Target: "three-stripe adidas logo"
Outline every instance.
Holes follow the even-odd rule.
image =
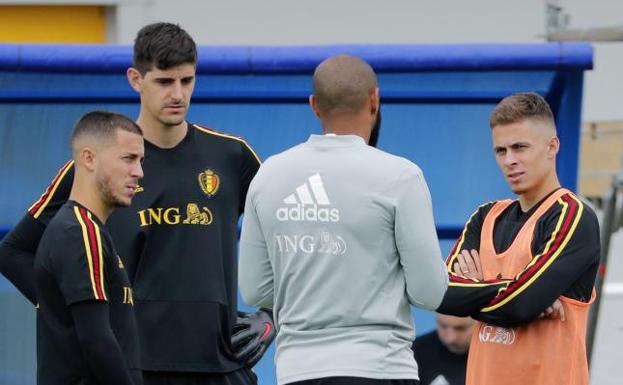
[[[289,207],[281,207],[277,210],[276,214],[278,221],[302,221],[325,222],[339,222],[339,209],[330,207],[331,204],[327,194],[320,174],[316,173],[308,178],[306,182],[296,188],[295,192],[287,196],[283,201]]]

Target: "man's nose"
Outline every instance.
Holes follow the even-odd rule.
[[[512,151],[508,151],[505,156],[504,161],[504,165],[509,166],[513,166],[511,165],[517,164],[517,158],[513,152]]]
[[[177,81],[173,83],[171,93],[171,97],[176,100],[183,100],[183,88],[181,82]]]
[[[139,162],[137,162],[137,164],[132,170],[132,177],[139,178],[139,179],[143,178],[144,174],[142,167],[142,164]]]

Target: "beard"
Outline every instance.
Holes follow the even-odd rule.
[[[129,205],[120,199],[116,197],[111,188],[111,183],[110,178],[106,177],[102,177],[96,179],[96,180],[102,201],[109,207],[125,207]]]
[[[379,107],[374,124],[373,124],[368,144],[373,147],[377,147],[379,136],[381,124],[381,111],[380,107]]]

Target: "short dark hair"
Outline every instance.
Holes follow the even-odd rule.
[[[123,115],[117,113],[105,111],[93,111],[83,115],[74,127],[73,132],[71,137],[72,147],[74,147],[76,140],[85,136],[91,136],[95,137],[99,140],[104,141],[109,140],[115,137],[117,130],[121,130],[143,136],[142,131],[138,125],[131,119]]]
[[[197,62],[197,49],[194,41],[189,34],[178,25],[170,23],[161,22],[151,24],[144,27],[137,33],[134,44],[133,67],[143,75],[154,68],[165,70],[183,64],[191,64],[195,65]]]
[[[555,127],[555,123],[553,114],[551,108],[545,99],[539,95],[533,92],[523,92],[511,95],[503,99],[495,108],[492,112],[490,118],[490,127],[494,128],[495,126],[516,123],[528,119],[533,119],[540,120]]]

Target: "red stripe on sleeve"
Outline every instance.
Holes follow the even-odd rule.
[[[92,221],[88,216],[84,208],[80,208],[80,212],[84,221],[87,226],[87,230],[89,239],[88,241],[91,253],[92,264],[93,268],[93,274],[97,295],[96,299],[101,300],[105,300],[103,289],[102,278],[100,274],[100,257],[98,247],[98,243],[95,226]]]
[[[539,257],[539,261],[522,273],[519,279],[510,285],[498,296],[491,301],[487,306],[488,307],[498,303],[518,289],[527,281],[537,273],[557,251],[565,238],[567,237],[573,221],[578,211],[578,203],[567,195],[560,198],[564,200],[569,204],[569,210],[564,220],[563,225],[553,244],[547,252]]]

